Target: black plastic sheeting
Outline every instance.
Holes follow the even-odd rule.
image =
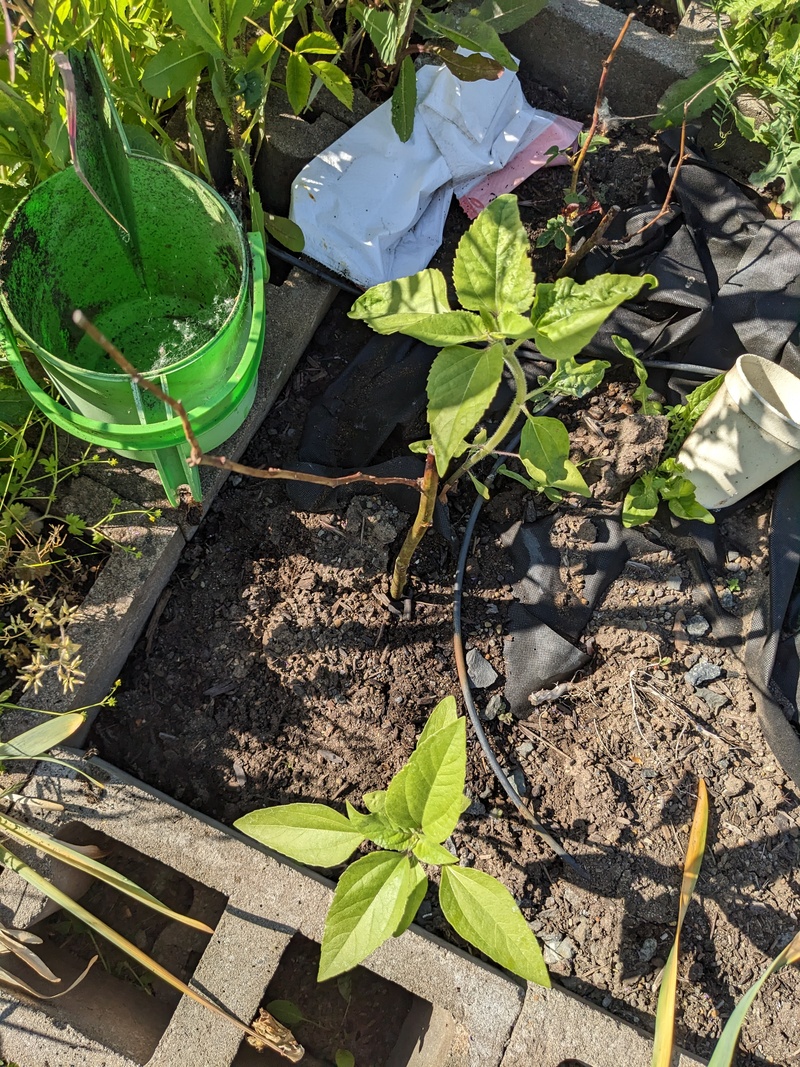
[[[614,311],[585,353],[618,360],[610,335],[627,336],[642,359],[698,365],[714,372],[728,370],[742,353],[753,352],[800,373],[800,221],[766,220],[745,190],[694,154],[679,171],[670,214],[627,243],[593,250],[580,266],[579,281],[603,272],[654,273],[660,286]],[[744,657],[764,735],[785,772],[800,786],[800,734],[797,727],[800,698],[800,464],[778,478],[770,524],[770,590],[768,599],[756,612],[748,635],[740,634],[741,621],[720,608],[709,579],[706,583],[706,609],[715,639],[725,645],[746,645]],[[620,572],[641,532],[623,530],[617,520],[592,516],[600,540],[591,555],[595,572],[585,586],[588,603],[574,619],[554,613],[550,594],[557,579],[558,560],[547,558],[548,522],[518,527],[507,534],[521,602],[512,609],[510,639],[507,643],[507,696],[516,714],[524,714],[526,695],[558,682],[580,666],[581,654],[574,643],[609,584]],[[719,528],[667,519],[689,554],[700,581],[722,565],[726,551]],[[672,170],[666,165],[653,175],[646,203],[620,216],[606,234],[611,239],[633,234],[660,211]],[[661,389],[676,398],[698,383],[667,371]]]

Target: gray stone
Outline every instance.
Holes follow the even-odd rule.
[[[491,696],[487,703],[482,715],[485,720],[490,721],[494,719],[505,710],[506,706],[502,696],[498,693]]]
[[[644,962],[649,962],[653,957],[655,955],[658,948],[658,941],[654,938],[650,937],[645,939],[638,951],[639,958]]]
[[[703,637],[710,629],[710,623],[701,615],[695,615],[686,622],[684,628],[689,635],[695,637]]]
[[[477,648],[472,648],[466,652],[467,669],[471,683],[477,688],[486,688],[494,684],[498,677],[497,672]]]
[[[703,688],[699,688],[697,694],[710,710],[716,712],[730,703],[729,698],[726,696],[709,689]]]
[[[685,675],[686,681],[695,688],[698,688],[721,677],[722,671],[720,667],[706,660],[702,659],[688,670]]]

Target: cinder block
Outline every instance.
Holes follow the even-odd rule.
[[[72,822],[102,833],[223,895],[228,902],[190,982],[245,1021],[251,1020],[291,938],[297,933],[319,942],[332,893],[330,881],[276,858],[267,851],[98,761],[88,765],[92,774],[110,774],[107,786],[99,798],[66,768],[41,766],[29,785],[27,794],[64,804],[65,813],[43,812],[35,823],[54,832]],[[525,996],[519,983],[413,926],[401,938],[389,940],[364,965],[419,998],[403,1027],[392,1061],[393,1067],[491,1067],[499,1064]],[[111,1047],[101,1039],[99,1026],[82,1012],[80,1026],[70,1014],[68,1002],[80,996],[80,987],[73,995],[41,1005],[0,990],[0,1054],[29,1067],[126,1067],[145,1062],[151,1067],[229,1067],[242,1045],[240,1031],[187,998],[182,998],[170,1018],[145,1019],[140,1005],[125,1027],[115,1027]],[[4,918],[30,923],[38,916],[43,900],[7,870],[0,877],[0,897]],[[141,1051],[157,1036],[154,1053],[144,1062]],[[115,997],[125,998],[106,974],[101,976]]]
[[[529,985],[522,1011],[500,1067],[558,1067],[567,1062],[577,1062],[592,1067],[650,1067],[653,1047],[653,1036],[623,1021],[579,996],[557,987],[548,990]],[[672,1062],[678,1067],[702,1067],[705,1061],[679,1050]]]
[[[506,44],[532,77],[557,91],[565,93],[570,104],[586,109],[593,108],[602,67],[624,23],[623,14],[595,0],[549,0],[547,6],[532,20],[506,37]],[[667,37],[635,20],[628,30],[608,74],[606,92],[612,111],[621,116],[646,116],[655,111],[658,100],[671,83],[694,72],[699,48],[683,39]]]

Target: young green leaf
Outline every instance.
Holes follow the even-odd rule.
[[[619,352],[633,364],[634,371],[640,383],[632,395],[639,404],[641,413],[645,415],[657,415],[661,413],[661,405],[649,399],[651,391],[648,381],[647,371],[643,363],[636,354],[630,341],[618,335],[612,335],[612,341]]]
[[[484,414],[495,395],[502,379],[503,365],[503,345],[498,343],[484,349],[477,349],[459,345],[444,348],[433,362],[427,383],[428,417],[435,452],[437,471],[443,477],[453,457],[464,451],[465,438]]]
[[[520,27],[540,12],[548,0],[484,0],[478,11],[479,17],[499,34],[505,34]]]
[[[549,988],[550,982],[539,944],[510,893],[501,883],[487,874],[474,869],[455,866],[442,867],[439,899],[445,918],[462,937],[500,965],[528,980]]]
[[[359,964],[395,932],[403,916],[410,896],[416,884],[408,855],[391,852],[376,852],[359,859],[348,867],[338,882],[325,922],[318,975],[318,980],[323,981],[350,969]]]
[[[401,142],[408,142],[413,132],[414,120],[417,98],[416,73],[413,62],[410,56],[406,56],[401,63],[399,76],[391,100],[391,112],[392,124]]]
[[[363,794],[362,801],[365,807],[372,813],[381,813],[385,810],[386,790],[375,790]]]
[[[349,77],[345,73],[332,63],[324,61],[312,62],[311,69],[333,96],[349,109],[352,109],[354,94],[353,87]]]
[[[348,314],[350,318],[363,321],[378,334],[408,333],[418,324],[450,311],[445,278],[439,270],[429,268],[411,276],[380,284],[369,289],[355,301]]]
[[[293,51],[288,58],[286,70],[286,90],[290,105],[297,116],[306,107],[311,89],[312,77],[311,67],[305,57]]]
[[[570,278],[562,278],[554,283],[540,283],[536,287],[532,318],[535,342],[542,354],[557,361],[576,356],[592,339],[609,314],[621,303],[636,296],[644,285],[657,286],[657,280],[650,274],[639,277],[614,274],[601,274],[581,285]]]
[[[697,800],[687,848],[683,877],[681,883],[679,909],[674,941],[662,975],[657,1008],[652,1063],[652,1067],[669,1067],[672,1059],[678,974],[678,958],[681,930],[700,872],[705,847],[709,810],[707,789],[703,779],[699,779]]]
[[[383,813],[378,812],[367,814],[360,813],[346,800],[348,819],[354,828],[379,847],[396,851],[402,851],[410,847],[415,836],[412,832],[404,830],[398,830]]]
[[[353,14],[363,25],[376,49],[383,64],[390,66],[395,64],[398,50],[403,38],[403,34],[409,18],[414,0],[400,0],[391,10],[369,6],[359,2],[352,3]]]
[[[518,71],[518,65],[499,37],[497,31],[493,27],[474,15],[457,16],[443,13],[434,14],[427,8],[420,13],[429,29],[468,51],[474,53],[487,53],[504,67],[512,71]]]
[[[141,81],[142,88],[151,95],[159,99],[175,99],[195,82],[208,61],[208,53],[203,47],[187,39],[175,39],[166,42],[157,54],[150,59],[145,65]]]
[[[418,746],[405,766],[395,775],[387,791],[385,814],[399,828],[422,831],[431,840],[438,843],[450,836],[460,817],[466,770],[466,738],[465,719],[459,718],[453,723],[439,730]]]
[[[464,308],[475,311],[484,311],[495,317],[502,311],[522,313],[530,309],[534,294],[535,279],[529,256],[529,241],[520,220],[517,198],[510,193],[498,197],[483,209],[459,242],[453,266],[453,280],[459,300]]]
[[[302,36],[294,47],[294,51],[298,53],[329,54],[336,55],[340,50],[339,44],[331,34],[318,32],[315,31]]]
[[[249,72],[265,65],[271,60],[280,47],[279,41],[270,33],[266,32],[256,38],[247,54],[243,70]]]
[[[266,1009],[272,1016],[285,1026],[291,1028],[302,1022],[307,1021],[299,1007],[293,1002],[289,1000],[273,1000],[267,1004]]]
[[[746,1015],[754,1000],[769,977],[785,966],[800,964],[800,933],[798,933],[786,947],[772,961],[757,981],[751,985],[739,1002],[730,1016],[716,1045],[707,1067],[732,1067],[740,1032]]]
[[[399,924],[393,934],[394,938],[400,936],[413,921],[428,889],[428,879],[423,868],[418,861],[411,859],[411,887],[404,912]]]
[[[233,49],[236,39],[243,27],[244,20],[246,16],[252,16],[254,4],[253,0],[228,0],[226,46],[229,51]]]
[[[547,383],[547,391],[553,394],[572,396],[581,398],[587,395],[601,384],[606,370],[611,366],[608,362],[600,360],[591,360],[579,365],[574,359],[570,358],[559,362]]]
[[[432,866],[445,866],[458,862],[458,857],[454,855],[447,849],[441,845],[422,837],[414,844],[412,851],[415,857],[422,863]]]
[[[520,457],[532,478],[540,480],[542,484],[555,485],[566,475],[566,462],[569,456],[570,442],[568,431],[562,422],[558,419],[545,416],[529,416],[526,420],[521,433],[519,449]]]
[[[417,747],[440,730],[451,725],[458,719],[458,713],[456,701],[454,696],[450,695],[441,700],[432,711],[417,741]]]
[[[73,734],[85,721],[85,713],[74,712],[57,715],[7,741],[0,744],[0,761],[33,758],[37,757],[59,744]]]
[[[169,0],[169,6],[174,22],[185,31],[189,39],[215,57],[221,57],[223,53],[220,42],[218,29],[210,12],[208,0]]]
[[[701,68],[687,78],[672,83],[662,96],[658,103],[658,116],[650,123],[654,129],[662,129],[672,126],[680,126],[685,118],[690,122],[697,118],[713,105],[721,89],[719,83],[731,69],[730,60],[721,58]]]
[[[657,512],[659,504],[658,490],[654,482],[655,477],[654,472],[648,472],[635,481],[626,495],[623,505],[622,514],[622,522],[624,527],[634,527],[650,521]]]
[[[290,219],[266,213],[264,217],[264,225],[267,232],[291,251],[300,252],[304,249],[304,236],[299,226]],[[253,191],[251,191],[251,207],[254,200]]]
[[[346,861],[364,839],[364,835],[353,826],[345,816],[322,804],[291,803],[283,805],[256,810],[235,821],[235,828],[277,852],[299,862],[324,867],[334,866]]]

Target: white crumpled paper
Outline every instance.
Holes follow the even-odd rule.
[[[495,81],[461,82],[445,66],[426,66],[417,70],[417,109],[412,137],[403,144],[392,127],[390,102],[384,103],[303,168],[293,184],[290,217],[304,230],[306,254],[364,287],[414,273],[426,267],[442,240],[445,219],[454,191],[470,218],[498,194],[512,188],[548,160],[548,150],[555,146],[562,150],[574,143],[581,124],[533,108],[525,101],[517,75],[507,70]]]

